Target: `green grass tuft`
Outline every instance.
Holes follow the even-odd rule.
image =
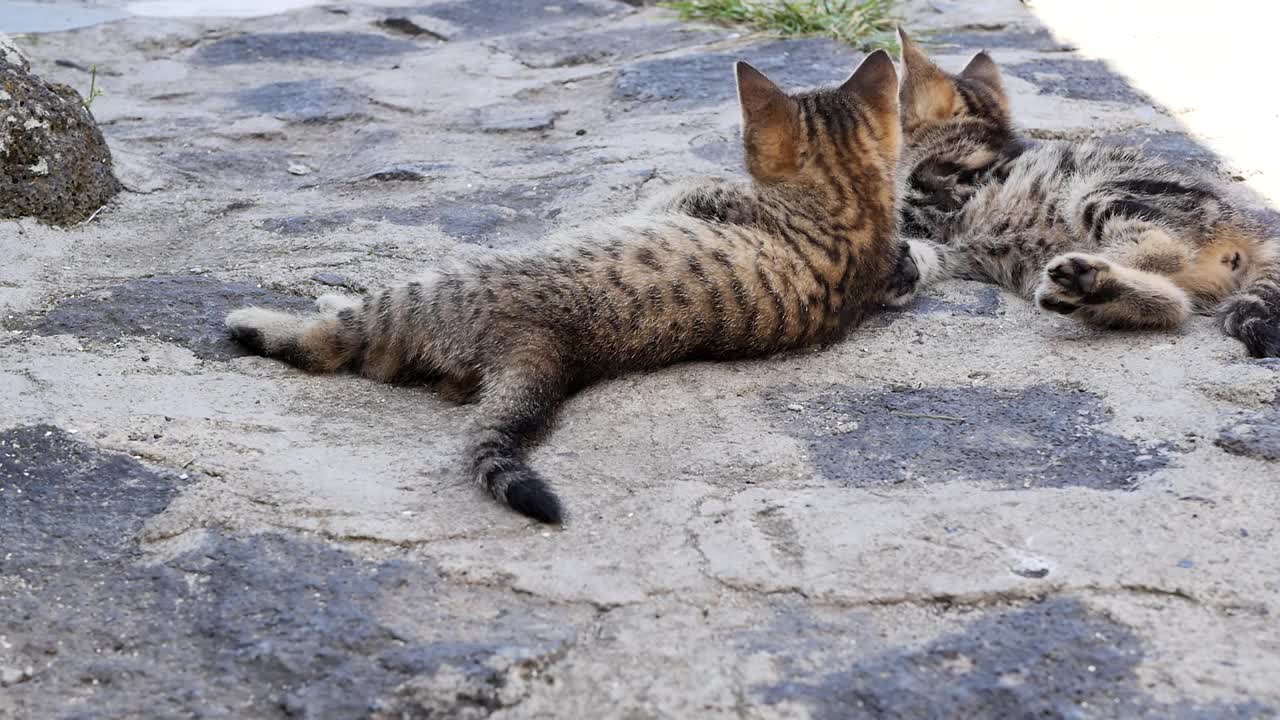
[[[865,51],[882,47],[896,50],[896,39],[893,33],[894,21],[890,13],[893,0],[671,0],[662,4],[677,11],[682,19],[730,25],[743,25],[756,30],[772,32],[787,36],[823,36],[830,37]]]

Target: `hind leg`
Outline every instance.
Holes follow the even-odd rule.
[[[1036,303],[1043,309],[1071,316],[1087,324],[1097,327],[1117,329],[1172,329],[1183,323],[1191,312],[1191,301],[1187,294],[1167,277],[1119,264],[1101,256],[1081,253],[1069,253],[1055,258],[1046,265],[1041,281],[1035,292]]]

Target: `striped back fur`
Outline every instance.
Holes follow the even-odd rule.
[[[469,471],[489,494],[520,512],[544,522],[561,522],[563,509],[552,490],[524,460],[525,448],[546,429],[566,394],[598,378],[687,360],[758,357],[786,349],[835,340],[881,298],[898,257],[894,184],[900,136],[894,65],[885,53],[871,54],[839,88],[788,95],[752,67],[740,62],[736,69],[750,184],[695,184],[658,200],[634,215],[569,233],[547,242],[434,268],[418,279],[357,298],[322,298],[318,314],[291,315],[255,308],[236,311],[226,321],[232,334],[251,349],[314,372],[353,371],[384,381],[426,379],[452,398],[478,400]]]

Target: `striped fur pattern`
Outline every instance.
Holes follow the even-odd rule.
[[[924,284],[949,276],[993,282],[1050,310],[1099,328],[1175,329],[1193,312],[1216,312],[1226,333],[1242,341],[1253,356],[1280,356],[1280,247],[1229,203],[1212,178],[1147,156],[1137,150],[1091,143],[1060,141],[1034,143],[1021,137],[1013,126],[999,70],[989,56],[981,52],[956,76],[943,72],[903,33],[903,80],[900,97],[905,146],[902,162],[902,229]]]
[[[869,56],[841,87],[789,96],[745,62],[736,66],[750,184],[696,184],[667,196],[630,217],[567,234],[546,243],[437,267],[415,280],[357,298],[325,297],[314,314],[294,315],[258,308],[237,309],[226,320],[231,334],[251,350],[313,372],[353,371],[381,381],[425,380],[453,399],[478,401],[469,471],[489,494],[523,514],[551,524],[563,520],[559,499],[523,458],[527,447],[547,428],[560,404],[572,390],[602,377],[693,359],[748,358],[837,339],[882,298],[902,251],[896,238],[895,174],[901,134],[897,113],[897,76],[891,59],[882,51]]]

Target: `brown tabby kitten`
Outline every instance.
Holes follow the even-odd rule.
[[[545,429],[568,392],[601,377],[688,360],[754,357],[836,339],[880,300],[901,250],[896,239],[895,172],[901,134],[897,114],[897,76],[891,59],[882,51],[870,55],[841,87],[789,96],[745,62],[735,65],[750,185],[718,184],[690,189],[641,214],[563,236],[556,241],[439,267],[419,279],[359,298],[322,297],[318,313],[298,316],[255,307],[234,311],[225,321],[232,335],[251,350],[313,372],[355,371],[378,380],[426,379],[455,399],[479,395],[471,473],[491,495],[521,513],[546,523],[562,521],[558,498],[523,459],[525,447]]]
[[[903,80],[900,97],[905,146],[900,171],[906,185],[902,193],[902,230],[909,243],[924,285],[947,275],[992,282],[1035,301],[1043,308],[1103,328],[1174,328],[1193,311],[1216,312],[1226,333],[1244,342],[1249,352],[1258,357],[1280,355],[1280,243],[1269,239],[1229,203],[1211,178],[1128,149],[1092,143],[1055,141],[1032,144],[1012,127],[1008,102],[998,68],[988,55],[980,52],[957,76],[944,73],[902,32]]]

